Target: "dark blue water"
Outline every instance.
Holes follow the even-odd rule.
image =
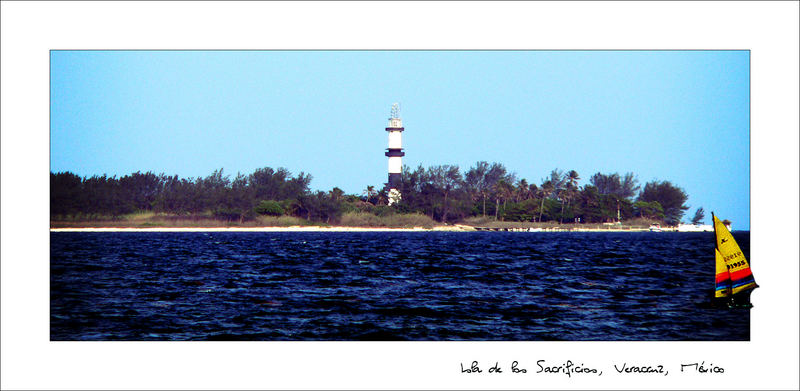
[[[509,232],[243,233],[51,233],[51,340],[629,340],[749,340],[749,310],[706,308],[714,283],[713,233],[527,233]],[[749,260],[749,232],[733,234]]]

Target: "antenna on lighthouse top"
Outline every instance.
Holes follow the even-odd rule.
[[[395,103],[392,105],[391,112],[391,119],[395,119],[399,118],[399,115],[400,107],[399,103]]]

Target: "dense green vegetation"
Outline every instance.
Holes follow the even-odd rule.
[[[261,168],[249,175],[237,174],[233,179],[219,168],[206,178],[187,178],[138,172],[118,178],[104,175],[82,178],[70,172],[50,173],[50,211],[52,221],[85,221],[120,218],[125,215],[148,212],[188,220],[201,218],[232,222],[300,221],[359,226],[379,226],[430,225],[432,221],[452,223],[475,217],[507,222],[598,223],[623,221],[638,218],[657,220],[670,225],[677,224],[687,209],[685,192],[668,181],[652,181],[641,188],[633,172],[624,175],[595,173],[584,186],[579,185],[580,175],[574,170],[565,172],[555,168],[538,185],[516,177],[501,164],[481,161],[462,173],[457,166],[444,165],[412,169],[404,166],[401,187],[402,201],[389,207],[386,189],[369,186],[360,194],[346,194],[336,187],[328,191],[311,191],[309,187],[312,177],[302,172],[295,176],[286,169]]]

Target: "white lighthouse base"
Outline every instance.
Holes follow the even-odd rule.
[[[389,190],[388,195],[388,204],[391,205],[400,201],[401,199],[401,193],[396,189],[393,188]]]

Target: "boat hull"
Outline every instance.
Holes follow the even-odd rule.
[[[752,308],[753,306],[749,299],[753,289],[745,291],[729,296],[725,297],[715,297],[713,290],[711,293],[711,306],[717,308]]]

